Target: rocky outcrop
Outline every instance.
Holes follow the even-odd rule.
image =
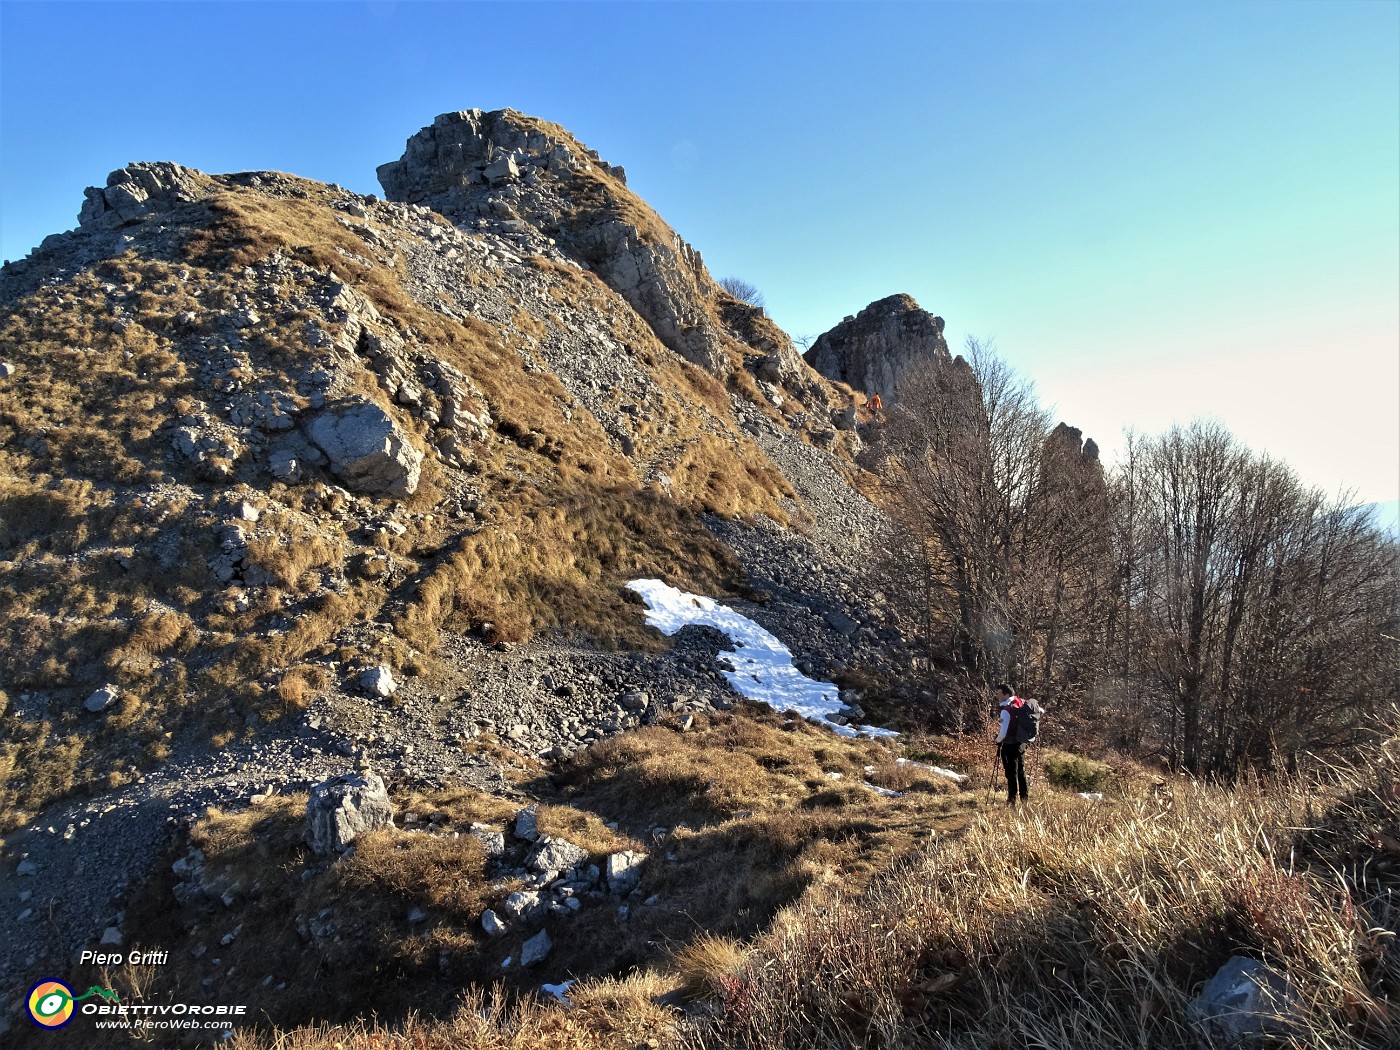
[[[380,406],[364,398],[352,397],[327,406],[306,425],[307,435],[330,460],[330,470],[352,490],[370,494],[403,498],[416,491],[421,471],[422,455]]]
[[[198,171],[170,162],[135,162],[110,174],[105,188],[88,187],[85,191],[85,200],[79,215],[80,225],[113,228],[139,221],[162,205],[193,201],[199,198],[211,184],[210,178]]]
[[[910,296],[899,294],[877,301],[820,336],[804,356],[808,364],[826,377],[888,401],[897,396],[901,376],[919,362],[949,362],[951,357],[943,336],[944,320],[926,313]]]
[[[643,317],[664,345],[713,374],[724,376],[734,368],[725,341],[745,339],[745,334],[722,322],[721,310],[730,299],[711,278],[700,255],[627,188],[623,168],[607,164],[558,126],[507,109],[489,112],[474,110],[443,114],[408,140],[403,157],[377,169],[388,199],[427,205],[464,229],[497,232],[510,237],[533,254],[566,259],[589,267]],[[770,323],[770,346],[756,346],[772,359],[765,367],[777,378],[799,379],[805,368],[788,338]]]
[[[1086,463],[1099,463],[1100,454],[1097,444],[1093,439],[1083,439],[1081,430],[1062,422],[1055,427],[1050,436],[1050,440],[1072,455],[1080,458]]]

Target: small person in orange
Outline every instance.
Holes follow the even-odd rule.
[[[883,421],[883,404],[880,394],[876,393],[871,396],[867,402],[867,408],[870,413],[871,420]]]

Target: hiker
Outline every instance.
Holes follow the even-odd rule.
[[[883,421],[883,406],[880,394],[876,393],[871,396],[867,402],[867,407],[872,421]]]
[[[1022,700],[1007,684],[998,684],[995,689],[1000,715],[1000,723],[996,742],[1003,764],[1008,786],[1008,805],[1016,806],[1018,793],[1022,803],[1028,799],[1028,787],[1024,764],[1025,750],[1038,734],[1038,722],[1042,709],[1035,700]]]

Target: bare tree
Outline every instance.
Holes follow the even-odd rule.
[[[727,292],[737,300],[763,310],[766,304],[764,295],[755,285],[739,277],[731,276],[720,279],[718,283]]]
[[[902,378],[900,401],[892,408],[880,449],[893,496],[893,512],[906,558],[918,564],[917,597],[931,654],[942,651],[951,673],[968,681],[974,696],[994,677],[1013,677],[1024,671],[1029,650],[1014,595],[1032,531],[1028,510],[1040,480],[1041,452],[1049,435],[1048,419],[1035,401],[1033,388],[998,358],[990,346],[969,338],[966,356],[949,363],[929,362]],[[966,722],[973,718],[966,703],[948,719]]]
[[[891,494],[890,587],[920,623],[944,728],[977,726],[987,685],[999,679],[1015,681],[1068,713],[1078,706],[1100,715],[1108,705],[1124,744],[1158,751],[1173,767],[1232,778],[1242,770],[1291,764],[1301,752],[1347,748],[1385,721],[1372,713],[1400,703],[1400,547],[1359,511],[1304,487],[1286,465],[1253,453],[1217,424],[1198,422],[1147,440],[1130,434],[1125,455],[1111,480],[1071,427],[1052,428],[1031,387],[984,345],[970,339],[966,356],[909,372],[874,452]]]
[[[1397,622],[1396,549],[1364,517],[1304,488],[1286,465],[1252,454],[1217,424],[1196,423],[1134,445],[1115,482],[1118,509],[1131,508],[1132,520],[1119,522],[1120,574],[1118,614],[1123,648],[1122,672],[1135,683],[1137,716],[1161,740],[1168,760],[1189,770],[1233,776],[1244,766],[1269,767],[1290,762],[1301,750],[1345,747],[1365,735],[1367,708],[1396,699],[1395,660],[1384,639]]]

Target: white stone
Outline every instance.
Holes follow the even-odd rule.
[[[537,872],[556,872],[575,867],[589,858],[587,851],[563,839],[541,836],[526,862],[528,868]]]
[[[606,875],[609,888],[615,895],[623,895],[635,888],[639,882],[641,877],[640,866],[647,858],[647,854],[631,851],[610,854],[606,861]]]
[[[539,836],[537,824],[537,808],[532,806],[521,810],[517,813],[514,823],[514,834],[518,838],[534,842]]]
[[[96,691],[88,697],[84,704],[85,709],[94,713],[100,712],[106,709],[116,702],[120,694],[118,688],[112,685],[106,685]]]
[[[8,362],[0,362],[0,379],[7,378],[13,375],[16,370],[16,366]]]
[[[484,931],[492,938],[503,936],[507,931],[507,927],[494,910],[488,909],[483,913],[481,921]]]
[[[390,668],[384,664],[363,671],[359,678],[359,683],[362,688],[373,695],[383,698],[390,698],[397,691],[398,686],[394,679]]]
[[[546,931],[542,930],[522,945],[520,963],[522,967],[528,968],[540,963],[548,956],[552,949],[552,943]]]

